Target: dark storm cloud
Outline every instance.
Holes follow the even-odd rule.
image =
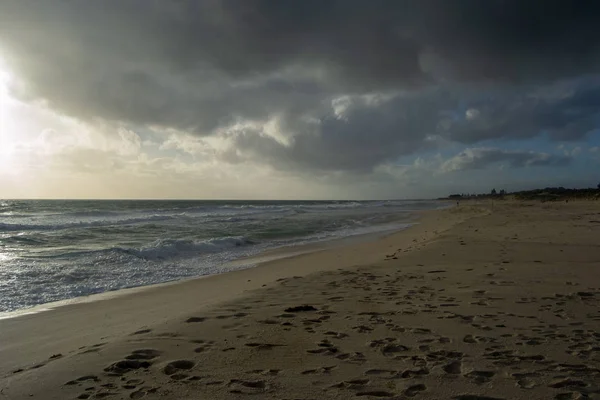
[[[506,150],[495,148],[471,148],[465,150],[456,156],[447,161],[441,168],[447,172],[454,171],[481,169],[485,168],[493,164],[504,163],[512,168],[516,168],[542,166],[563,166],[568,164],[572,161],[571,157],[528,151],[520,151]]]
[[[278,70],[289,65],[324,68],[341,75],[340,80],[349,85],[353,83],[371,90],[382,84],[398,83],[413,84],[429,80],[422,64],[440,62],[450,73],[467,80],[486,79],[496,80],[553,78],[597,71],[600,62],[597,41],[600,37],[598,28],[600,5],[592,1],[533,0],[522,2],[514,0],[398,1],[374,0],[367,2],[360,0],[229,0],[183,1],[109,0],[100,2],[47,0],[4,0],[1,7],[3,34],[10,45],[48,54],[54,52],[82,56],[84,63],[96,53],[101,57],[123,57],[126,61],[157,62],[180,73],[209,66],[235,77]]]
[[[243,153],[291,167],[305,166],[323,169],[366,170],[386,160],[431,146],[431,135],[466,143],[495,138],[534,136],[546,130],[552,138],[562,140],[580,137],[594,127],[599,96],[596,83],[590,90],[583,84],[568,86],[559,98],[531,98],[537,88],[553,87],[553,82],[598,73],[600,66],[600,3],[591,1],[443,0],[402,1],[370,0],[228,0],[178,1],[132,0],[1,0],[0,5],[0,52],[21,80],[15,91],[22,99],[44,99],[54,110],[86,120],[103,120],[175,128],[206,136],[242,120],[264,121],[277,115],[286,134],[295,138],[288,147],[255,130],[236,135],[235,141]],[[412,93],[374,106],[358,101],[342,119],[332,113],[331,101],[342,96],[380,92],[408,91]],[[463,117],[470,108],[469,120]]]
[[[254,131],[246,131],[242,134],[233,136],[237,147],[250,158],[268,159],[274,164],[285,166],[289,168],[366,171],[384,161],[428,147],[423,136],[428,132],[434,133],[439,116],[438,109],[443,104],[435,95],[422,95],[420,96],[400,96],[381,103],[371,104],[363,98],[351,98],[338,116],[332,110],[315,122],[288,119],[286,123],[293,123],[291,130],[298,133],[290,144],[282,143],[267,135]]]
[[[559,84],[540,87],[515,87],[491,89],[477,93],[462,93],[462,102],[469,106],[460,117],[447,121],[447,128],[444,133],[449,139],[463,143],[473,143],[488,139],[500,139],[504,138],[519,139],[531,138],[541,133],[547,134],[549,138],[561,141],[572,141],[580,139],[597,128],[600,122],[600,78],[585,77],[577,80],[563,81]]]
[[[454,142],[469,145],[486,140],[497,139],[528,139],[544,133],[551,139],[559,141],[574,141],[582,138],[598,127],[600,120],[600,81],[586,79],[579,81],[546,87],[542,90],[524,89],[489,88],[485,91],[466,91],[459,88],[425,90],[393,97],[372,105],[362,97],[350,98],[342,115],[337,117],[332,109],[315,124],[298,122],[291,130],[299,133],[291,145],[280,142],[260,131],[250,130],[234,135],[236,147],[250,158],[266,159],[272,163],[290,168],[367,171],[380,164],[421,150],[442,149],[445,143]]]

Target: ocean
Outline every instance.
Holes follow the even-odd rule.
[[[271,249],[286,247],[293,249],[300,245],[368,234],[382,234],[406,228],[410,225],[415,211],[444,207],[443,203],[432,201],[200,201],[102,200],[0,200],[0,312],[14,311],[46,303],[115,290],[219,273],[253,266],[238,261]]]

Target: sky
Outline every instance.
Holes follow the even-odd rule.
[[[600,182],[600,3],[595,1],[531,0],[197,0],[165,1],[155,0],[0,0],[0,198],[350,199],[431,198],[455,193],[488,192],[493,188],[511,191],[549,186],[594,187]]]

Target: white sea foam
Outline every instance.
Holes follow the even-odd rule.
[[[240,265],[226,267],[230,261],[257,254],[265,250],[283,246],[294,246],[364,234],[382,233],[405,228],[409,222],[410,210],[436,208],[443,205],[435,202],[380,201],[376,202],[141,202],[19,201],[3,201],[0,218],[0,312],[25,308],[44,303],[129,287],[146,285],[197,276],[225,272]]]
[[[193,255],[202,255],[221,252],[233,248],[238,248],[244,246],[253,245],[252,241],[244,237],[223,237],[204,240],[170,239],[159,239],[146,246],[139,249],[126,249],[125,251],[147,260],[161,260],[181,256],[182,254]]]

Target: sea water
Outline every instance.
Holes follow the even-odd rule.
[[[443,203],[432,201],[176,201],[124,200],[120,201],[36,200],[0,200],[0,312],[14,311],[45,303],[125,288],[147,285],[192,277],[221,273],[249,266],[239,262],[232,265],[231,261],[256,255],[267,250],[286,246],[290,247],[364,234],[390,232],[408,227],[414,211],[443,207]]]

